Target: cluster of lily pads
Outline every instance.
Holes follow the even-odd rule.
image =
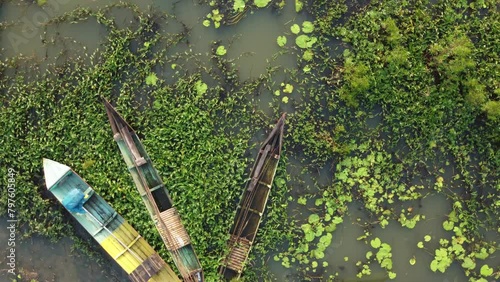
[[[500,271],[493,261],[498,252],[500,205],[498,178],[500,130],[497,125],[499,114],[498,91],[499,33],[492,32],[497,28],[498,13],[495,1],[393,1],[296,1],[292,3],[297,13],[309,14],[309,20],[287,24],[276,41],[282,50],[297,50],[297,68],[285,71],[286,81],[273,85],[271,73],[279,69],[275,65],[255,81],[239,82],[237,71],[226,56],[229,47],[216,43],[212,46],[212,66],[189,69],[183,62],[199,59],[193,53],[171,53],[171,47],[184,43],[189,31],[178,34],[159,34],[158,26],[177,19],[166,15],[150,15],[131,5],[120,3],[96,11],[80,8],[51,21],[48,25],[69,21],[77,23],[94,18],[109,32],[104,49],[88,55],[94,59],[92,66],[75,57],[62,65],[53,65],[35,77],[30,70],[40,68],[40,63],[25,57],[8,58],[0,62],[0,88],[5,109],[0,112],[0,127],[5,131],[0,158],[6,162],[0,169],[1,174],[10,166],[18,170],[19,222],[26,237],[36,233],[57,237],[74,233],[60,207],[49,200],[43,186],[41,159],[47,157],[69,164],[167,258],[167,253],[135,191],[110,135],[100,96],[110,99],[137,130],[164,180],[192,238],[208,279],[217,279],[218,261],[227,241],[227,233],[251,158],[248,152],[248,141],[258,128],[266,128],[272,119],[254,107],[257,94],[265,90],[274,95],[273,110],[277,114],[285,103],[295,111],[288,115],[284,157],[280,165],[262,227],[243,277],[244,281],[256,281],[258,276],[273,279],[265,261],[275,258],[284,268],[297,269],[300,281],[317,277],[334,280],[342,276],[327,258],[337,228],[346,224],[347,205],[354,202],[360,205],[368,219],[356,223],[366,227],[358,243],[371,249],[365,253],[363,261],[349,262],[349,254],[343,254],[345,262],[357,266],[357,277],[370,276],[373,264],[378,264],[392,280],[404,276],[394,270],[398,253],[383,236],[375,237],[369,229],[374,225],[385,228],[392,224],[416,231],[428,219],[415,208],[426,197],[445,195],[452,209],[441,216],[443,239],[428,232],[414,247],[414,255],[406,263],[415,268],[426,257],[430,259],[429,271],[444,273],[456,262],[470,281],[486,281],[500,278]],[[208,27],[235,24],[254,8],[281,9],[290,3],[283,1],[212,1],[206,1],[211,11],[200,23]],[[118,28],[111,11],[115,8],[128,9],[137,15],[137,27]],[[316,177],[325,167],[330,180],[324,182],[303,180]],[[287,206],[299,205],[297,216],[288,222]],[[5,214],[6,195],[0,194],[0,214]],[[289,173],[292,166],[302,166],[301,173]],[[291,93],[300,93],[300,99],[289,99]],[[278,247],[281,252],[269,254]]]

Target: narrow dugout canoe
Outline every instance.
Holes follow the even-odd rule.
[[[230,239],[228,243],[229,253],[223,261],[220,273],[224,279],[229,280],[240,277],[257,233],[266,205],[281,154],[282,143],[285,119],[285,114],[283,114],[261,147],[258,154],[250,175],[250,179],[244,191],[237,209],[234,223],[230,231]]]
[[[66,165],[47,159],[43,159],[44,171],[47,189],[60,201],[71,214],[120,266],[129,276],[130,280],[135,282],[176,281],[181,281],[173,271],[141,236],[137,232],[134,228],[130,225],[101,197],[78,175]]]
[[[122,155],[131,174],[135,184],[155,224],[181,275],[185,281],[193,281],[200,282],[204,281],[203,270],[193,247],[189,236],[182,223],[178,212],[174,206],[167,190],[151,161],[138,137],[132,128],[119,114],[110,103],[104,100],[105,107],[112,130],[114,139],[117,143]]]

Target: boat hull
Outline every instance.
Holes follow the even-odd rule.
[[[167,190],[138,137],[134,131],[111,105],[106,101],[104,101],[109,120],[113,133],[113,138],[117,143],[129,171],[144,203],[177,267],[182,276],[185,281],[195,281],[200,282],[204,281],[202,268],[197,257],[189,236],[187,232],[182,224],[180,216],[175,208]]]
[[[261,147],[250,174],[250,179],[244,191],[237,209],[235,219],[233,225],[230,230],[230,238],[228,244],[229,251],[223,262],[220,272],[221,276],[226,280],[230,280],[240,278],[245,264],[257,234],[258,229],[262,219],[271,190],[281,153],[284,123],[284,114],[279,120],[275,127]]]
[[[103,248],[129,276],[131,281],[181,281],[172,270],[130,224],[121,217],[115,210],[72,170],[68,167],[50,160],[44,160],[44,165],[47,183],[49,185],[48,189],[60,202],[64,204],[68,211],[78,222]],[[86,196],[79,203],[78,212],[67,208],[68,197],[81,194]],[[57,178],[48,175],[49,173]]]

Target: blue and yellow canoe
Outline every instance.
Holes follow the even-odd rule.
[[[47,189],[59,200],[78,222],[88,231],[104,249],[123,269],[129,276],[131,281],[151,282],[158,281],[180,282],[181,281],[173,271],[135,229],[129,224],[101,197],[79,176],[67,166],[45,158],[43,162]]]

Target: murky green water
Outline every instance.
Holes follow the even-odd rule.
[[[151,1],[127,0],[145,11],[160,10],[176,16],[178,23],[165,28],[165,32],[173,32],[182,28],[181,23],[190,29],[187,43],[178,46],[170,52],[192,52],[206,68],[211,68],[210,52],[213,42],[220,40],[228,49],[227,57],[232,60],[239,70],[240,79],[244,80],[256,78],[265,73],[268,66],[276,65],[293,69],[296,65],[296,53],[283,54],[273,58],[280,50],[276,42],[276,36],[289,33],[290,22],[300,22],[305,19],[294,12],[293,5],[288,5],[278,16],[270,8],[247,14],[236,26],[224,26],[218,29],[204,27],[201,23],[205,15],[210,11],[209,7],[198,5],[193,1],[180,1],[176,2],[161,0]],[[43,8],[33,3],[11,1],[1,4],[0,19],[8,27],[0,31],[0,59],[21,55],[39,60],[42,68],[52,64],[59,64],[78,58],[82,58],[88,63],[92,62],[88,55],[102,49],[108,31],[94,19],[76,23],[50,23],[49,20],[80,7],[96,9],[115,2],[111,0],[88,1],[49,0]],[[450,238],[450,234],[442,229],[441,224],[451,210],[451,205],[445,197],[431,194],[421,201],[411,203],[415,213],[425,215],[426,219],[418,223],[416,229],[403,228],[398,222],[391,222],[384,230],[377,226],[371,232],[391,244],[393,251],[394,270],[398,275],[394,281],[466,281],[463,271],[456,262],[443,274],[432,272],[429,268],[432,257],[427,250],[417,248],[417,244],[426,234],[436,238]],[[29,274],[35,275],[41,281],[123,281],[123,274],[96,264],[85,257],[71,252],[72,241],[66,239],[54,245],[43,238],[35,237],[19,243],[18,268],[22,268]],[[326,272],[331,274],[337,272],[344,281],[359,281],[355,277],[358,270],[353,262],[363,260],[370,247],[355,239],[363,234],[363,227],[358,223],[368,221],[367,214],[358,204],[350,204],[348,215],[334,233],[332,243],[325,253],[329,265]],[[331,166],[326,166],[319,173],[305,176],[304,183],[293,188],[292,195],[299,196],[313,184],[312,179],[316,179],[320,185],[328,185],[332,180]],[[286,269],[270,258],[268,265],[279,281],[302,281],[294,269]],[[135,24],[133,16],[127,9],[114,9],[113,13],[118,25],[127,26]],[[271,114],[269,106],[273,93],[262,92],[255,102],[255,108]],[[0,219],[0,242],[6,242],[5,220]],[[384,282],[383,270],[378,266],[372,265],[374,276]],[[280,69],[273,78],[277,85],[286,80],[284,72]],[[300,171],[300,162],[291,159],[289,172]],[[290,207],[290,214],[303,213],[306,217],[308,213],[303,207]],[[439,245],[438,240],[431,240],[428,250],[432,251]],[[376,116],[369,126],[374,127],[381,120]],[[4,271],[0,271],[0,280],[9,278]],[[416,264],[412,267],[409,262],[412,257],[416,257]],[[300,99],[299,93],[293,93],[291,99]],[[293,112],[292,106],[284,106],[286,111]],[[270,250],[271,256],[278,250]]]
[[[16,246],[11,246],[15,251],[15,273],[21,277],[22,281],[29,281],[32,279],[39,281],[88,281],[111,282],[126,281],[126,274],[116,266],[99,264],[92,258],[90,258],[77,250],[72,250],[75,244],[72,240],[65,238],[56,243],[51,242],[49,239],[37,236],[34,236],[27,239],[23,239],[18,236],[14,241]],[[0,242],[5,245],[1,247],[0,255],[0,281],[11,281],[16,277],[7,271],[11,268],[7,264],[7,257],[10,253],[7,248],[7,243],[9,236],[9,232],[5,232],[8,226],[7,218],[3,217],[0,220]]]

